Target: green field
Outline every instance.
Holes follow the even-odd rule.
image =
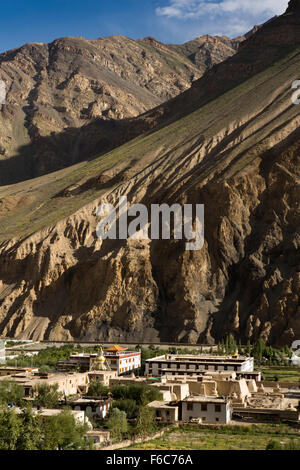
[[[233,426],[221,427],[217,429],[206,427],[205,428],[191,425],[181,426],[165,433],[163,437],[141,444],[132,446],[125,450],[226,450],[265,450],[267,445],[271,441],[276,441],[282,445],[286,445],[293,441],[296,445],[300,446],[300,428],[296,429],[287,425],[271,425],[257,425]]]
[[[298,367],[275,367],[265,366],[267,367],[262,367],[260,368],[262,372],[264,380],[269,381],[277,380],[277,378],[279,382],[299,382],[300,380],[300,368]]]

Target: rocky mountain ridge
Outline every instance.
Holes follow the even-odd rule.
[[[126,119],[139,115],[177,95],[186,89],[209,68],[235,53],[242,38],[237,41],[232,41],[227,38],[205,36],[196,40],[193,45],[194,57],[186,56],[185,51],[192,45],[168,46],[152,38],[132,40],[123,36],[113,36],[94,40],[87,40],[83,38],[64,38],[58,39],[49,44],[31,43],[14,50],[0,54],[0,78],[5,82],[7,91],[6,103],[0,108],[0,163],[1,169],[0,184],[7,184],[41,175],[53,171],[81,160],[86,153],[77,142],[73,147],[70,142],[69,133],[79,141],[80,128],[96,120],[106,136],[109,128],[112,132],[121,120],[126,127]],[[57,136],[59,143],[54,148],[50,141]],[[21,165],[15,164],[16,156],[23,161]],[[106,151],[105,143],[96,150]]]

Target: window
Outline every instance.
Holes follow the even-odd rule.
[[[193,411],[193,403],[188,402],[187,405],[187,410],[191,411],[192,409]]]
[[[201,411],[207,411],[207,404],[201,404]]]
[[[216,418],[216,422],[219,422],[219,418]]]
[[[215,405],[215,412],[221,412],[221,405]]]

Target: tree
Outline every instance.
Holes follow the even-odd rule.
[[[28,405],[22,409],[22,414],[20,415],[21,425],[21,433],[18,438],[17,443],[17,450],[38,450],[41,446],[41,441],[42,437],[39,426],[39,420],[37,416],[33,414],[32,407]]]
[[[135,401],[139,407],[141,405],[143,406],[155,400],[161,400],[162,396],[161,392],[155,387],[151,386],[147,384],[146,385],[138,384],[132,384],[127,386],[125,385],[116,385],[111,388],[112,397],[116,400],[123,400],[130,399]]]
[[[41,423],[41,430],[43,437],[42,450],[78,450],[87,448],[91,448],[90,443],[86,442],[85,436],[89,426],[85,424],[78,423],[69,409],[65,409],[60,414],[43,419]]]
[[[0,404],[5,405],[11,404],[17,406],[22,406],[24,395],[24,391],[23,387],[17,384],[18,383],[11,382],[8,380],[2,380],[4,381],[0,381]]]
[[[4,450],[36,450],[40,448],[41,439],[41,435],[38,418],[33,414],[31,406],[27,406],[23,408],[21,413],[17,414],[14,408],[10,409],[4,407],[0,412],[0,448]]]
[[[38,407],[42,407],[51,409],[52,408],[56,408],[61,398],[61,394],[58,390],[58,384],[50,385],[46,383],[42,383],[35,387],[34,392],[37,394],[34,400],[34,406]]]
[[[266,345],[263,339],[261,338],[255,342],[252,353],[255,359],[259,360],[260,361],[262,360],[264,353],[266,349]]]
[[[118,400],[114,402],[113,403],[113,408],[117,408],[120,410],[125,412],[127,417],[131,419],[137,418],[139,412],[139,408],[135,400],[131,399],[124,399],[122,400]]]
[[[26,406],[19,415],[14,409],[0,408],[0,450],[55,450],[60,449],[65,450],[92,449],[92,444],[84,439],[89,426],[77,422],[70,410],[64,410],[58,415],[47,417],[42,416],[33,412],[30,406]]]
[[[0,410],[0,450],[17,450],[17,443],[20,436],[22,432],[21,427],[21,421],[19,417],[16,413],[14,409],[9,409],[3,406]]]
[[[111,432],[112,437],[118,440],[120,440],[124,434],[128,431],[128,425],[127,421],[126,414],[125,412],[120,410],[117,408],[113,408],[110,413],[109,419],[108,420],[107,425]]]
[[[96,381],[91,381],[89,385],[88,391],[88,395],[90,396],[101,397],[107,397],[109,393],[109,388],[104,385],[103,384],[103,383]]]
[[[235,353],[237,349],[237,345],[235,340],[232,334],[230,334],[226,336],[225,343],[225,353],[228,354],[233,354]]]
[[[136,426],[137,434],[144,438],[145,439],[149,434],[153,433],[156,428],[155,418],[155,414],[154,409],[149,407],[150,406],[144,406],[140,408],[140,409],[136,424]]]

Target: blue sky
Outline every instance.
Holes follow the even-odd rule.
[[[82,36],[89,39],[116,34],[120,34],[133,38],[153,36],[165,43],[181,43],[204,34],[224,34],[234,37],[248,31],[254,25],[265,21],[276,14],[284,13],[289,0],[109,0],[9,0],[1,3],[0,42],[0,51],[4,51],[21,45],[27,42],[49,42],[59,37],[66,36]]]

